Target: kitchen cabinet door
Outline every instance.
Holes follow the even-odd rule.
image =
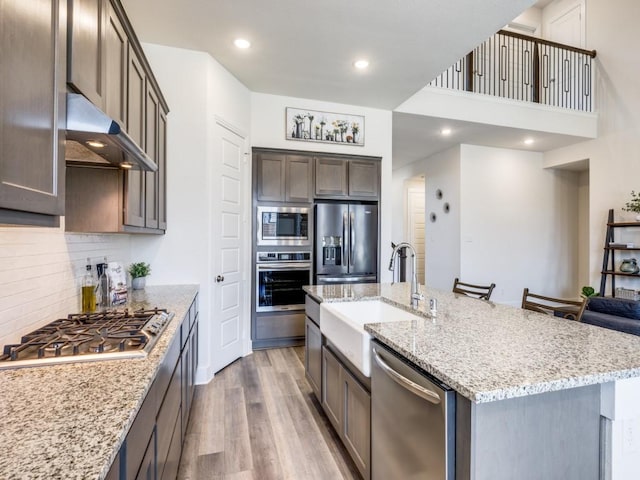
[[[80,92],[99,108],[104,109],[104,86],[105,82],[104,53],[105,24],[107,0],[70,0],[68,4],[69,8],[68,48],[69,56],[67,81],[75,91]]]
[[[145,127],[145,118],[146,110],[145,106],[146,92],[146,75],[141,62],[130,44],[128,51],[128,63],[127,72],[128,78],[127,99],[127,130],[130,137],[140,146],[144,149]],[[145,227],[145,177],[144,172],[131,170],[126,172],[125,181],[124,216],[124,224],[132,226]]]
[[[342,368],[340,362],[334,354],[325,346],[322,346],[322,405],[324,410],[333,426],[338,433],[342,432],[343,412],[343,403],[344,395],[343,391]]]
[[[148,156],[158,165],[158,125],[160,110],[158,96],[147,82],[145,106],[146,111],[145,116],[145,150]],[[158,205],[158,182],[159,176],[158,172],[145,172],[145,227],[150,228],[158,228],[159,224]]]
[[[364,479],[370,478],[371,423],[371,398],[369,393],[347,370],[343,368],[342,374],[344,393],[344,401],[343,424],[342,436],[346,447]]]
[[[0,223],[6,223],[57,226],[60,222],[58,216],[64,214],[64,192],[65,166],[64,153],[66,102],[66,2],[57,0],[26,1],[22,0],[3,0],[0,5],[0,84],[2,92],[0,101]]]
[[[286,162],[285,189],[285,197],[287,202],[296,202],[311,203],[313,200],[312,186],[313,174],[313,158],[301,155],[286,155]]]
[[[158,123],[158,152],[157,156],[158,160],[158,210],[158,229],[166,230],[167,226],[167,147],[166,139],[167,135],[167,114],[161,107]]]
[[[156,435],[154,430],[139,468],[139,470],[134,480],[154,480],[157,478],[156,471],[156,461],[155,457],[156,453]],[[133,477],[124,477],[128,479]]]
[[[256,160],[257,166],[257,197],[258,201],[275,201],[280,202],[285,201],[286,165],[286,155],[277,153],[259,153]]]
[[[191,384],[193,363],[191,357],[193,353],[191,349],[192,344],[189,337],[184,346],[182,352],[182,389],[182,419],[181,434],[183,438],[186,433],[186,431],[191,404]],[[188,318],[184,321],[188,323]]]
[[[112,4],[107,1],[107,10],[105,26],[105,39],[104,43],[105,55],[105,112],[123,128],[126,128],[127,98],[127,70],[128,38],[120,20]]]
[[[336,158],[329,158],[317,157],[315,163],[315,193],[316,197],[334,197],[343,198],[348,195],[348,186],[347,182],[348,166],[348,160]]]
[[[380,172],[380,162],[371,160],[349,160],[349,197],[364,197],[374,199],[379,198]]]
[[[306,317],[305,324],[305,370],[306,376],[318,400],[321,400],[322,364],[322,336],[319,327],[308,317]]]

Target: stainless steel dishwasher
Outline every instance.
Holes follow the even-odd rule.
[[[371,406],[371,471],[373,480],[403,479],[438,480],[455,480],[455,391],[411,365],[376,340],[372,344]]]

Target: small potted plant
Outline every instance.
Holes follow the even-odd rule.
[[[594,287],[588,286],[583,286],[581,290],[581,297],[586,298],[594,297],[595,296],[599,296],[599,293],[595,291]]]
[[[135,290],[139,290],[144,289],[146,281],[146,277],[150,274],[151,268],[149,264],[144,262],[136,262],[138,263],[133,263],[129,266],[128,271],[132,278],[132,288]]]
[[[640,221],[640,193],[636,193],[635,191],[631,191],[631,200],[624,205],[626,206],[622,208],[623,211],[632,212],[636,213],[636,220]]]

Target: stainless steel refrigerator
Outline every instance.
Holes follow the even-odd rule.
[[[377,283],[378,259],[378,207],[374,204],[340,203],[318,203],[315,207],[315,260],[316,284],[343,283]]]

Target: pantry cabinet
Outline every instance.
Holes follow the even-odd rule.
[[[67,2],[60,0],[29,2],[22,0],[3,0],[0,4],[0,81],[2,92],[0,99],[0,206],[0,223],[52,226],[59,226],[59,216],[64,213],[64,153],[66,101],[66,38]]]

